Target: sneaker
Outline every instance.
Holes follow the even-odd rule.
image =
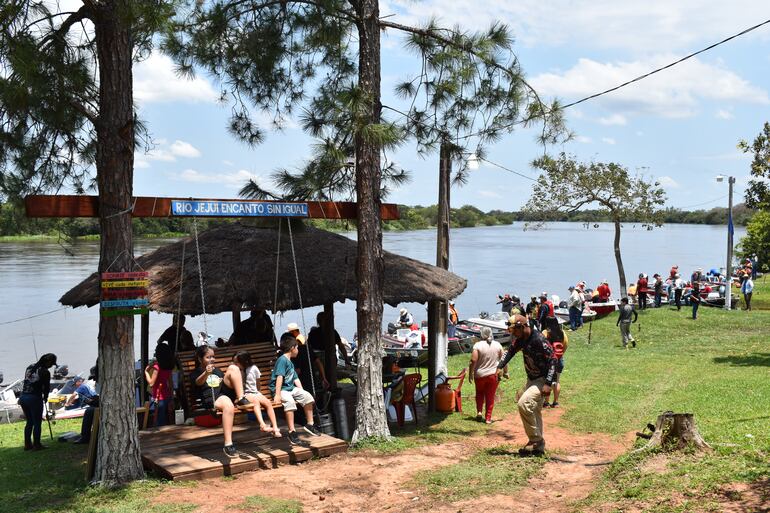
[[[632,347],[636,348],[634,347],[636,347],[636,342],[634,339],[632,342]]]
[[[235,406],[239,407],[242,406],[247,406],[251,405],[251,402],[244,396],[239,399],[235,402]]]
[[[558,402],[555,402],[551,403],[550,407],[553,408],[554,408],[558,407],[559,403]]]
[[[237,457],[238,453],[234,445],[230,444],[232,445],[226,445],[223,447],[223,451],[228,458],[232,458]]]
[[[297,431],[292,431],[288,433],[287,437],[291,445],[299,445],[301,441],[300,440],[296,432]]]
[[[303,428],[306,432],[315,436],[319,436],[323,433],[313,424],[305,424]]]
[[[481,412],[477,412],[476,416],[476,420],[478,421],[482,421],[483,419],[483,413]]]
[[[543,408],[547,408],[551,406],[550,405],[549,402],[545,401],[543,404]]]

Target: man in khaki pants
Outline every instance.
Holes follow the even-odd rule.
[[[541,412],[545,396],[550,393],[555,377],[555,361],[552,347],[541,333],[531,329],[526,318],[520,315],[510,316],[508,323],[508,329],[512,336],[512,342],[506,354],[498,365],[498,375],[517,352],[521,351],[523,355],[524,365],[528,380],[518,401],[518,407],[523,426],[528,437],[528,443],[518,451],[521,456],[542,456],[545,451],[545,441],[543,435],[543,426]]]

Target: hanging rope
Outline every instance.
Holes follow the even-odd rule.
[[[180,276],[179,295],[176,322],[175,354],[179,351],[179,345],[180,327],[179,323],[181,310],[181,304],[183,288],[184,276],[185,253],[186,247],[186,241],[183,241],[181,264]]]
[[[276,257],[275,276],[272,315],[273,313],[273,326],[276,327],[277,304],[278,282],[279,274],[280,252],[281,242],[281,238],[282,218],[278,218],[278,237]]]
[[[292,257],[295,277],[302,324],[302,330],[307,336],[307,332],[304,314],[304,310],[298,273],[298,269],[293,239],[293,235],[291,225],[291,220],[287,219]],[[313,349],[309,347],[307,340],[305,341],[306,347],[306,353],[308,361],[308,365],[310,372],[311,385],[312,389],[311,394],[315,397],[315,388],[313,366],[313,362],[310,353]]]
[[[201,296],[201,302],[203,314],[204,328],[207,339],[209,334],[208,331],[207,324],[205,300],[203,277],[200,254],[198,234],[197,223],[197,218],[193,217],[193,221],[194,237],[195,241],[197,258],[197,263]]]

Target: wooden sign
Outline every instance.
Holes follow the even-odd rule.
[[[106,272],[101,274],[101,291],[100,312],[102,317],[128,316],[148,314],[149,308],[148,291],[149,281],[147,272]]]

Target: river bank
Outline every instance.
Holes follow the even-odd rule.
[[[52,442],[48,451],[31,453],[21,450],[21,424],[0,426],[0,501],[8,513],[68,511],[110,513],[134,511],[207,512],[238,508],[253,511],[270,511],[267,507],[278,503],[282,511],[358,511],[360,496],[378,497],[366,507],[372,511],[430,510],[451,511],[476,509],[476,505],[512,504],[554,512],[593,511],[751,511],[766,503],[770,476],[770,433],[767,428],[766,398],[770,396],[770,383],[766,378],[770,358],[766,337],[770,330],[770,311],[736,312],[702,308],[696,321],[689,319],[689,312],[663,308],[641,312],[632,332],[639,342],[634,350],[622,350],[614,315],[594,323],[588,344],[588,327],[570,335],[559,409],[545,411],[549,457],[535,466],[510,454],[524,440],[513,397],[524,378],[520,357],[513,359],[511,379],[501,384],[502,399],[496,407],[491,427],[474,421],[473,386],[464,383],[464,414],[434,415],[401,429],[392,426],[395,442],[371,444],[350,454],[270,471],[256,471],[230,479],[184,484],[169,483],[153,478],[113,492],[91,488],[83,481],[85,448]],[[634,434],[664,410],[693,413],[701,433],[714,449],[705,455],[691,452],[632,454]],[[450,357],[450,373],[467,367],[467,354]],[[755,298],[770,296],[770,280],[759,279]],[[508,481],[496,479],[499,467],[515,478],[516,489],[511,489]],[[79,428],[76,422],[61,422],[54,426],[55,433]],[[303,491],[289,484],[298,482],[309,483]]]

